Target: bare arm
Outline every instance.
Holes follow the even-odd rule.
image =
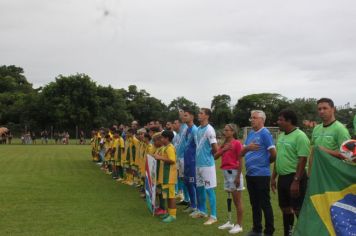
[[[270,163],[271,163],[275,162],[277,153],[275,148],[271,148],[269,149],[270,157]]]
[[[216,154],[218,150],[218,146],[217,143],[212,143],[211,146],[212,150],[212,154],[215,155]]]
[[[291,196],[295,198],[299,196],[300,194],[299,188],[300,184],[300,181],[304,173],[306,164],[307,162],[307,157],[299,157],[299,159],[295,176],[290,188]]]

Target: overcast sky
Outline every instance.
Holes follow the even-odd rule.
[[[54,80],[59,74],[68,75],[78,72],[88,74],[97,84],[110,85],[116,88],[126,88],[133,83],[167,104],[176,97],[183,96],[195,102],[200,106],[209,106],[213,95],[226,94],[231,95],[233,104],[241,97],[252,93],[271,92],[279,93],[291,99],[299,97],[331,97],[339,106],[347,103],[356,104],[356,1],[334,0],[293,1],[217,0],[73,0],[0,0],[0,64],[8,65],[13,64],[24,68],[26,77],[36,87],[42,86]]]

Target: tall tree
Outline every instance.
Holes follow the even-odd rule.
[[[188,107],[195,111],[197,113],[199,109],[199,108],[196,103],[193,102],[189,100],[184,97],[178,97],[173,100],[172,100],[168,106],[168,114],[167,119],[171,121],[172,121],[179,118],[178,115],[179,109],[183,108],[184,107]]]
[[[156,98],[150,96],[150,94],[144,90],[138,90],[135,85],[130,85],[127,92],[125,96],[127,103],[127,108],[129,112],[136,121],[137,119],[142,126],[151,120],[161,120],[166,118],[167,108],[165,104],[160,100]]]
[[[241,127],[250,125],[249,119],[251,110],[263,110],[266,114],[267,117],[265,125],[268,126],[276,126],[277,117],[279,111],[285,108],[290,104],[286,97],[276,93],[261,93],[259,94],[253,94],[245,96],[239,99],[237,103],[234,107],[233,113],[235,122]]]
[[[230,106],[231,98],[229,95],[223,94],[222,95],[218,95],[213,97],[213,99],[211,103],[212,117],[211,121],[215,126],[220,127],[232,121],[232,112]]]

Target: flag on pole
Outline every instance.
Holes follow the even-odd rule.
[[[302,209],[293,235],[296,236],[322,236],[324,235],[339,236],[349,235],[356,236],[356,167],[354,164],[335,158],[316,147],[314,150],[314,155],[312,168],[307,190]]]
[[[156,187],[156,170],[157,162],[152,156],[148,154],[146,159],[145,168],[145,174],[146,172],[145,179],[145,186],[146,200],[147,206],[150,212],[154,215],[155,207]]]

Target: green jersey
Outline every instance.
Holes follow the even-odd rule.
[[[276,148],[277,152],[276,165],[276,171],[278,175],[285,175],[295,173],[297,169],[298,162],[300,157],[308,157],[310,154],[310,142],[307,136],[304,132],[297,128],[290,133],[286,134],[283,131],[278,137]]]
[[[317,125],[313,130],[312,137],[312,145],[317,146],[322,146],[328,149],[333,150],[339,150],[340,147],[343,142],[351,138],[349,133],[345,126],[341,123],[338,121],[334,121],[334,122],[326,126],[322,124]]]
[[[353,122],[354,134],[356,137],[356,116],[355,114]]]

